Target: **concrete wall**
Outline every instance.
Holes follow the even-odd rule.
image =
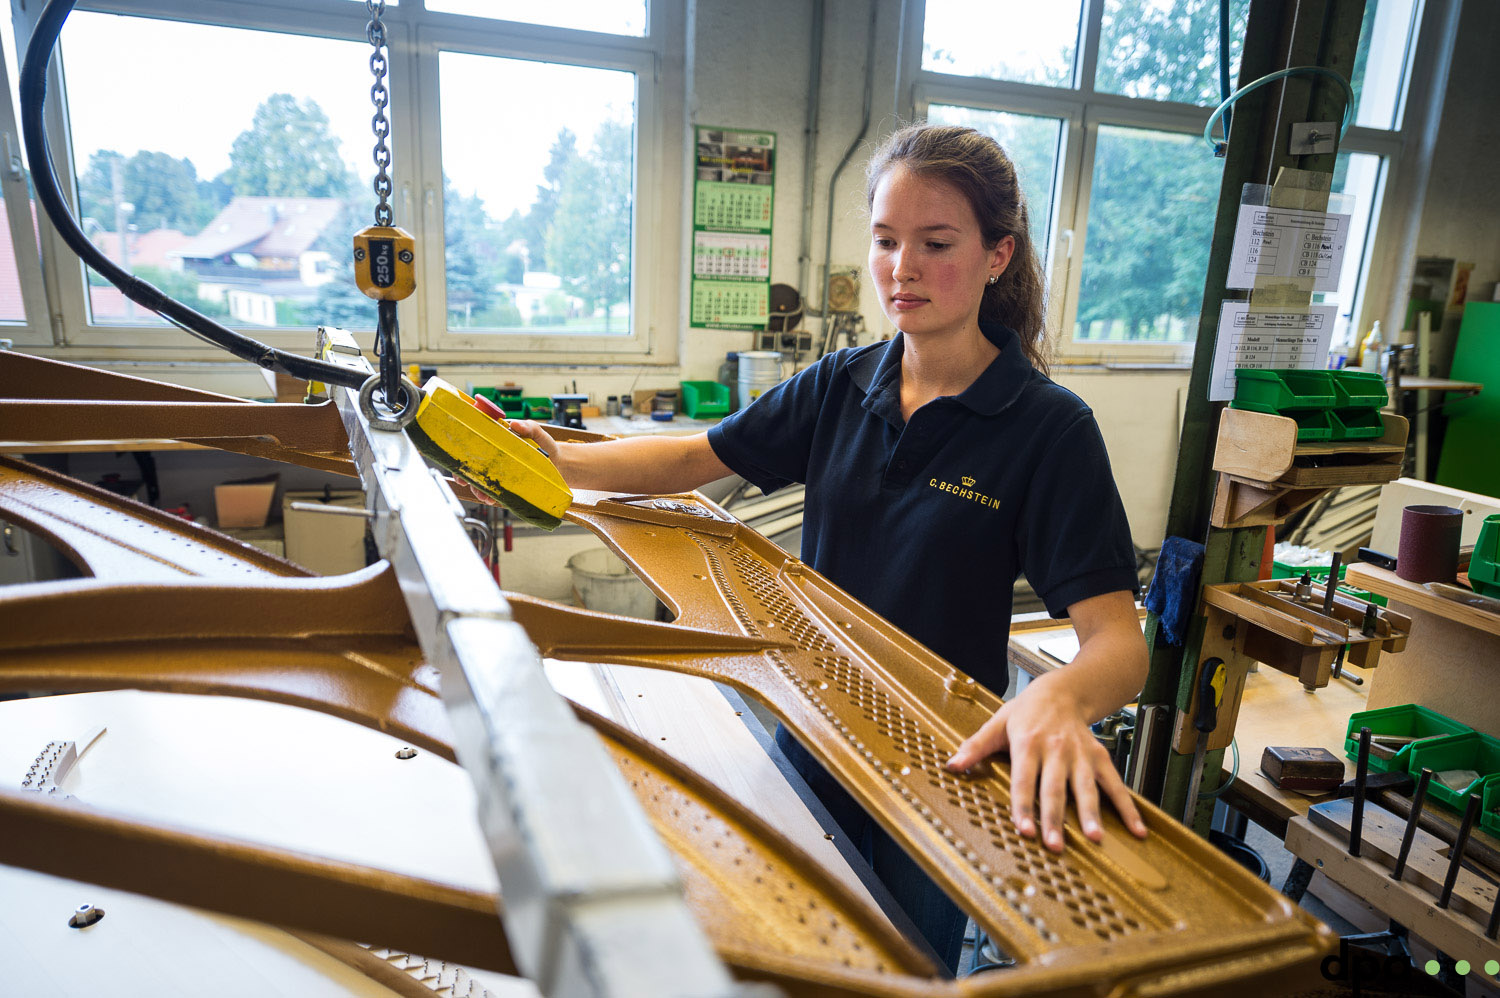
[[[1500,277],[1500,186],[1494,182],[1494,164],[1500,161],[1500,129],[1495,122],[1500,96],[1500,59],[1495,58],[1495,45],[1500,36],[1500,3],[1470,1],[1462,6],[1458,32],[1417,243],[1417,255],[1447,257],[1476,264],[1469,285],[1469,300],[1491,300]]]

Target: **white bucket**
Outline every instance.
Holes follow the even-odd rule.
[[[764,392],[782,380],[781,366],[782,356],[778,351],[746,351],[738,353],[738,408],[746,407]]]
[[[579,551],[568,560],[567,565],[572,574],[575,602],[587,609],[650,620],[655,620],[657,601],[656,596],[634,575],[624,561],[603,547]]]

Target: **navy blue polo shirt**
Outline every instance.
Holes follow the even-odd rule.
[[[984,323],[982,332],[1001,352],[973,384],[959,395],[935,398],[904,420],[899,402],[903,338],[836,352],[765,393],[709,431],[708,440],[722,463],[768,493],[792,482],[807,483],[801,559],[912,636],[1002,696],[1007,688],[1006,652],[1014,582],[1022,572],[1056,618],[1072,604],[1107,592],[1139,589],[1129,526],[1094,416],[1081,399],[1033,369],[1010,328]]]

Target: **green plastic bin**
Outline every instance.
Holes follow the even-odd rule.
[[[727,386],[713,381],[680,381],[683,411],[690,418],[719,418],[727,415],[730,410],[730,391]]]
[[[553,418],[553,407],[550,397],[524,397],[522,401],[522,418],[527,419],[547,421]]]
[[[1327,409],[1337,404],[1333,381],[1328,371],[1293,369],[1238,369],[1236,373],[1236,388],[1233,407],[1290,415],[1286,410]]]
[[[1349,759],[1356,760],[1358,755],[1358,733],[1362,727],[1369,727],[1373,735],[1410,735],[1418,738],[1441,737],[1473,733],[1471,728],[1443,714],[1415,704],[1408,704],[1352,713],[1346,729],[1345,752]],[[1372,751],[1369,758],[1369,769],[1382,772],[1420,772],[1420,767],[1412,769],[1409,763],[1415,744],[1401,747],[1391,760],[1380,758]]]
[[[474,388],[472,394],[476,396],[483,396],[499,407],[509,416],[516,418],[523,418],[524,403],[521,395],[522,389],[518,387],[495,387],[481,386]]]
[[[1357,408],[1335,410],[1332,414],[1334,426],[1333,440],[1377,439],[1384,434],[1384,426],[1378,409]]]
[[[1291,410],[1281,411],[1269,406],[1253,402],[1242,402],[1237,399],[1230,404],[1233,408],[1279,415],[1294,419],[1298,427],[1297,440],[1302,442],[1313,441],[1325,441],[1333,439],[1334,425],[1332,413],[1326,409]]]
[[[1477,538],[1468,573],[1468,577],[1472,588],[1482,595],[1500,598],[1500,514],[1492,514],[1485,518]]]
[[[1422,768],[1431,768],[1435,775],[1429,785],[1428,796],[1461,813],[1468,795],[1479,790],[1482,783],[1489,777],[1500,775],[1500,740],[1473,731],[1437,739],[1412,746],[1408,761],[1408,772],[1417,778]],[[1475,770],[1480,775],[1469,786],[1458,792],[1451,790],[1436,779],[1436,773],[1455,769]]]
[[[1325,584],[1329,573],[1330,565],[1312,566],[1313,565],[1295,566],[1273,560],[1272,579],[1300,579],[1304,573],[1310,575],[1315,586]],[[1384,607],[1388,606],[1388,598],[1368,591],[1355,588],[1344,582],[1348,564],[1341,564],[1339,574],[1340,585],[1338,587],[1338,592]]]
[[[1496,809],[1500,807],[1500,776],[1487,778],[1483,783],[1480,824],[1482,828],[1493,835],[1500,836],[1500,813],[1496,813]]]
[[[1335,392],[1335,404],[1338,409],[1355,408],[1382,409],[1389,401],[1388,389],[1383,376],[1376,372],[1370,371],[1346,369],[1328,372]]]

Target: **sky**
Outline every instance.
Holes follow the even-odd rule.
[[[233,140],[250,125],[256,108],[271,94],[282,92],[316,100],[329,119],[343,158],[366,184],[373,178],[369,47],[362,34],[352,41],[142,19],[82,11],[69,16],[61,41],[76,162],[81,173],[93,152],[107,148],[128,155],[148,149],[191,160],[200,178],[212,178],[227,168]],[[598,124],[607,117],[629,119],[635,98],[632,74],[453,53],[441,59],[445,172],[463,194],[478,193],[493,217],[501,218],[532,201],[557,130],[565,123],[578,134],[580,148],[587,149]],[[513,0],[439,0],[428,7],[466,13],[481,10],[521,17]],[[616,0],[569,0],[568,10],[616,6]],[[387,113],[393,118],[411,110],[393,106]],[[7,52],[13,82],[20,71]]]

